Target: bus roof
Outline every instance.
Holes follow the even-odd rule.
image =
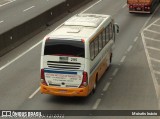
[[[79,14],[77,15],[76,15],[72,17],[65,22],[61,25],[48,35],[51,39],[51,37],[56,38],[63,38],[80,39],[84,38],[86,39],[90,38],[90,37],[96,33],[98,33],[96,32],[104,27],[103,23],[107,23],[105,21],[109,20],[108,21],[110,22],[111,20],[109,19],[111,19],[109,15],[95,14]]]

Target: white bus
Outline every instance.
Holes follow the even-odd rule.
[[[95,91],[98,82],[103,74],[109,66],[111,62],[112,56],[112,47],[114,43],[115,39],[116,33],[118,33],[119,29],[118,25],[114,23],[114,21],[111,16],[107,15],[95,14],[79,14],[72,17],[57,28],[43,39],[41,57],[41,93],[52,94],[58,96],[88,96],[90,93]]]

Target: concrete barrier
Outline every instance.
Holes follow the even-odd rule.
[[[6,53],[24,42],[28,39],[32,37],[41,31],[46,27],[49,25],[50,25],[55,22],[62,17],[68,14],[68,10],[70,12],[78,8],[82,5],[86,3],[86,2],[90,2],[92,0],[66,0],[66,1],[59,4],[41,14],[33,18],[28,21],[13,28],[4,33],[0,34],[0,56],[4,55]]]

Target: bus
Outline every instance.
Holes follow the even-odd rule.
[[[41,57],[41,77],[40,90],[42,94],[51,94],[57,96],[88,96],[91,92],[95,92],[97,86],[97,82],[99,81],[101,77],[109,66],[111,62],[112,58],[112,47],[115,41],[116,35],[119,31],[119,27],[118,24],[114,23],[114,19],[110,15],[94,14],[86,14],[78,14],[72,17],[66,21],[48,35],[44,37],[42,44]]]

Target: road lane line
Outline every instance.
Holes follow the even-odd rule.
[[[125,61],[126,57],[127,56],[123,56],[121,60],[119,61],[122,63]]]
[[[147,29],[144,31],[148,31],[156,34],[160,34],[160,32],[159,32],[152,30]]]
[[[33,49],[37,46],[43,41],[41,39],[41,41],[34,45],[26,51],[24,52],[20,55],[11,61],[4,65],[5,66],[0,67],[0,70],[2,70],[14,62],[20,58]]]
[[[156,23],[152,24],[152,25],[160,27],[160,25],[158,24],[154,24]]]
[[[125,6],[124,4],[122,8],[124,8],[128,5],[126,3]]]
[[[83,11],[79,13],[81,14],[85,12],[96,5],[97,4],[103,0],[100,0],[98,1]]]
[[[32,6],[28,8],[24,10],[22,11],[25,12],[35,7],[36,6]]]
[[[17,0],[12,0],[8,2],[1,5],[0,6],[1,7],[5,5],[9,4],[16,1]]]
[[[31,99],[39,92],[40,88],[40,86],[33,94],[29,96],[29,99]]]
[[[116,68],[112,74],[112,76],[116,76],[116,75],[119,70],[119,68]]]
[[[160,18],[158,19],[154,22],[152,23],[158,25],[160,25],[156,22],[160,21]]]
[[[157,23],[160,19],[160,18],[156,19],[152,24],[156,24],[156,21]],[[160,7],[160,6],[159,5],[159,7]],[[158,9],[159,9],[159,8],[158,7]]]
[[[149,25],[143,29],[145,30],[149,29],[152,25],[151,23],[150,25]]]
[[[147,59],[149,67],[151,74],[153,82],[153,83],[155,90],[157,98],[158,100],[159,98],[159,86],[155,76],[154,72],[150,58],[149,53],[147,49],[146,43],[143,32],[142,31],[141,35],[144,48]],[[159,107],[157,108],[160,108],[160,104]]]
[[[149,58],[153,61],[158,62],[160,63],[160,60],[159,59],[151,58]]]
[[[149,29],[149,27],[151,27],[154,23],[155,25],[157,21],[158,22],[160,19],[158,19],[156,20],[146,27],[144,30]]]
[[[5,21],[0,21],[0,23],[3,23]]]
[[[134,42],[137,42],[138,38],[137,36],[134,40]]]
[[[146,46],[147,49],[156,50],[156,51],[160,51],[160,49],[158,48],[153,47],[149,46]]]
[[[160,74],[160,72],[155,70],[154,71],[155,74]]]
[[[143,37],[147,40],[156,41],[156,42],[160,42],[160,40],[152,38],[146,37],[147,36]]]
[[[103,90],[103,92],[106,92],[108,89],[110,85],[110,82],[108,82],[105,86]]]
[[[97,99],[97,100],[92,109],[97,109],[97,108],[99,105],[101,101],[101,99]]]
[[[133,47],[134,46],[130,45],[127,50],[129,53]]]

